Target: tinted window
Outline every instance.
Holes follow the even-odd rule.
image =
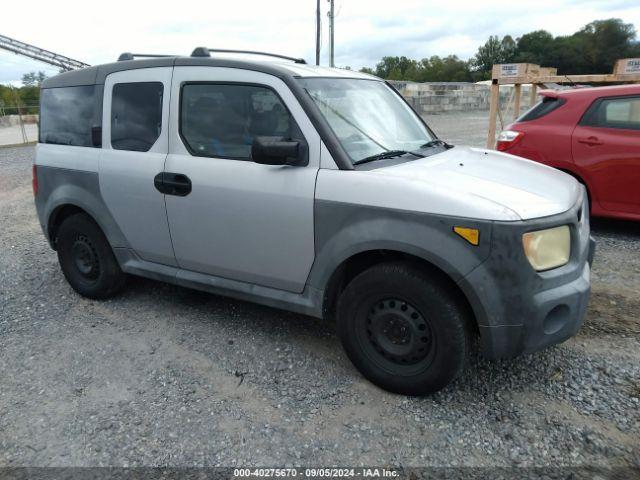
[[[542,101],[539,102],[517,120],[517,122],[521,122],[534,120],[542,117],[547,115],[560,107],[566,102],[566,100],[552,97],[544,97]]]
[[[40,141],[42,143],[92,147],[91,130],[94,115],[95,100],[94,93],[94,86],[79,86],[73,87],[42,89],[41,96]]]
[[[609,128],[627,129],[640,130],[640,97],[622,97],[618,98],[601,99],[594,103],[586,114],[581,124],[585,125]]]
[[[115,84],[113,88],[111,116],[111,144],[113,149],[145,152],[151,148],[161,133],[162,121],[162,108],[163,84],[159,82],[143,82],[139,83],[127,83]]]
[[[180,134],[193,155],[247,160],[251,158],[251,145],[255,136],[276,136],[301,140],[302,135],[293,119],[275,92],[265,87],[234,84],[187,84],[182,87],[180,126]]]

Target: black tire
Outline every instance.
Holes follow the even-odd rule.
[[[441,390],[460,374],[466,363],[471,343],[471,335],[466,308],[451,290],[447,283],[405,263],[395,262],[376,265],[357,275],[346,287],[338,301],[337,318],[338,332],[347,355],[359,371],[371,382],[388,391],[408,395],[424,395]]]
[[[126,276],[122,271],[104,234],[98,225],[87,214],[79,213],[66,218],[59,227],[57,234],[57,250],[59,263],[65,277],[74,290],[84,297],[95,299],[106,299],[117,293],[124,285]]]

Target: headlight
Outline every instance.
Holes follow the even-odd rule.
[[[523,236],[523,242],[525,254],[533,268],[538,271],[547,270],[561,266],[565,264],[569,261],[570,253],[570,228],[565,225],[549,229],[525,233]]]

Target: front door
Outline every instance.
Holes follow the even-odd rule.
[[[189,191],[178,191],[176,195],[166,195],[166,207],[176,259],[181,268],[231,279],[294,292],[302,292],[314,258],[314,191],[319,162],[320,138],[290,90],[278,77],[262,73],[230,68],[175,66],[171,96],[171,121],[169,153],[165,167],[165,176],[190,184]],[[308,147],[309,162],[308,166],[272,166],[253,163],[251,159],[251,146],[254,136],[278,136],[298,140]]]
[[[142,259],[168,265],[176,265],[170,237],[165,207],[164,195],[154,188],[154,176],[163,171],[168,149],[169,99],[170,95],[172,67],[131,70],[113,73],[107,76],[104,88],[103,129],[99,176],[101,194],[109,210],[133,249]]]
[[[615,211],[640,214],[640,95],[599,99],[592,105],[574,131],[572,138],[572,152],[575,164],[586,171],[594,194],[604,209]]]

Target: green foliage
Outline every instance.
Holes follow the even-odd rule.
[[[517,62],[522,63],[534,63],[542,66],[557,67],[560,74],[591,74],[612,73],[615,59],[640,57],[640,43],[635,41],[637,32],[632,24],[625,24],[620,18],[593,21],[572,35],[555,37],[545,30],[539,30],[528,33],[515,40],[509,35],[502,38],[491,36],[478,50],[474,57],[466,63],[453,55],[443,58],[436,56],[418,61],[403,57],[383,57],[375,69],[365,68],[359,70],[387,79],[424,82],[467,81],[476,81],[490,78],[493,64]]]
[[[553,49],[554,38],[552,34],[544,30],[537,30],[524,35],[517,40],[517,52],[515,56],[514,61],[521,63],[532,63],[540,65],[545,64],[546,55]]]
[[[506,36],[501,40],[496,36],[490,36],[486,43],[479,48],[475,56],[471,61],[471,66],[476,72],[481,72],[482,76],[488,78],[494,64],[508,63],[512,62],[517,52],[517,47],[516,43],[511,36]]]
[[[456,55],[452,55],[445,58],[434,56],[417,61],[403,57],[385,57],[377,64],[375,69],[363,68],[359,71],[366,73],[372,74],[382,78],[394,80],[405,80],[421,82],[434,81],[432,82],[453,81],[471,81],[471,75],[468,62],[462,61]]]
[[[43,71],[38,71],[37,73],[32,71],[32,72],[27,73],[22,76],[22,84],[26,87],[40,86],[47,77]]]
[[[416,80],[420,81],[443,82],[447,81],[456,82],[467,82],[472,80],[468,62],[463,61],[453,54],[444,58],[437,56],[433,56],[428,59],[422,59],[419,63],[419,68]]]
[[[46,77],[43,71],[31,72],[23,75],[22,80],[23,86],[18,88],[5,85],[0,85],[0,106],[5,114],[17,114],[19,106],[22,114],[27,114],[38,113],[40,93],[40,86]]]
[[[396,57],[386,56],[376,65],[375,74],[376,75],[382,78],[394,80],[399,80],[415,78],[417,67],[417,62],[404,56],[400,57]]]
[[[38,86],[22,87],[18,88],[2,85],[0,85],[0,104],[5,114],[18,114],[17,106],[21,107],[21,112],[24,114],[38,113],[39,97],[40,90]]]

